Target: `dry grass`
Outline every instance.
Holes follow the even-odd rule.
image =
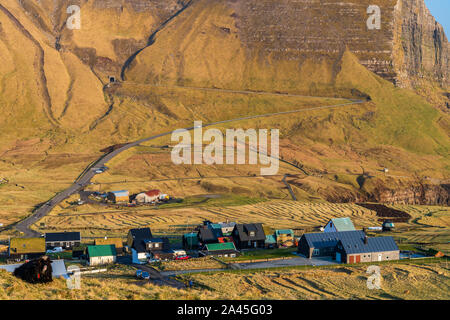
[[[181,277],[182,281],[194,280],[194,288],[182,290],[145,284],[133,278],[133,268],[118,266],[112,267],[107,273],[82,277],[82,285],[80,290],[68,290],[64,279],[56,279],[51,284],[31,285],[19,280],[6,271],[0,270],[0,299],[35,300],[33,299],[104,300],[120,299],[127,300],[150,299],[200,299],[204,300],[219,299],[281,299],[285,300],[312,299],[435,299],[443,300],[449,299],[449,269],[444,264],[432,263],[419,265],[409,264],[381,265],[382,290],[368,290],[366,284],[367,278],[366,267],[339,267],[328,269],[270,271],[241,274],[231,273],[195,274]]]
[[[208,219],[212,221],[236,221],[241,223],[252,222],[261,222],[273,228],[305,228],[323,225],[330,219],[334,217],[351,217],[355,224],[360,228],[374,225],[378,225],[377,218],[374,212],[353,204],[305,203],[286,200],[274,200],[259,203],[237,206],[223,206],[219,204],[215,206],[199,206],[191,208],[167,209],[161,209],[155,210],[151,208],[145,211],[138,208],[127,209],[120,211],[101,212],[101,208],[88,207],[94,210],[89,213],[80,213],[72,212],[53,214],[43,218],[41,222],[45,223],[47,228],[39,231],[52,230],[80,230],[84,235],[125,234],[131,228],[149,226],[156,231],[160,230],[176,232],[176,226],[200,224],[203,220]],[[184,232],[182,228],[177,232]]]
[[[188,260],[181,260],[165,261],[160,263],[157,268],[162,271],[188,270],[209,269],[217,269],[224,268],[224,265],[217,261],[208,257],[204,257],[202,258],[192,258]]]

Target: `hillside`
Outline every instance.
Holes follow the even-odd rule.
[[[1,186],[0,223],[15,221],[71,183],[87,165],[100,156],[105,147],[192,125],[194,119],[208,122],[253,115],[343,103],[335,97],[371,99],[364,104],[332,110],[311,111],[295,114],[234,123],[232,127],[281,128],[281,155],[287,161],[301,163],[313,177],[289,178],[299,198],[308,200],[315,197],[330,201],[350,201],[399,190],[408,194],[426,177],[432,177],[425,183],[436,185],[428,203],[448,204],[448,198],[438,196],[450,174],[450,142],[448,41],[441,27],[428,12],[422,0],[325,1],[263,0],[234,1],[230,0],[140,0],[78,1],[82,14],[82,27],[79,31],[65,28],[66,10],[71,1],[30,1],[6,0],[0,4],[0,124],[0,176],[12,182]],[[142,159],[128,166],[128,157],[135,157],[132,151],[120,159],[119,168],[113,167],[110,174],[122,177],[141,176],[147,165]],[[366,30],[368,4],[381,6],[382,14],[381,30]],[[196,174],[190,170],[151,170],[151,178]],[[226,172],[245,174],[244,169],[215,167],[215,174]],[[259,182],[262,197],[279,196]],[[379,174],[382,167],[391,168],[392,177]],[[375,178],[357,180],[364,173],[370,173]],[[118,83],[108,84],[110,75],[118,79]],[[294,94],[326,97],[322,98],[301,97]],[[403,200],[399,195],[393,194],[390,199]],[[166,145],[171,141],[161,140],[157,144]]]

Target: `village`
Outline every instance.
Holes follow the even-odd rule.
[[[154,235],[150,227],[133,228],[121,237],[101,237],[83,239],[80,232],[47,232],[40,237],[29,238],[11,237],[7,247],[0,255],[7,264],[0,267],[12,272],[28,262],[52,260],[56,271],[55,276],[69,277],[71,273],[65,269],[67,265],[77,264],[83,267],[94,268],[106,272],[105,267],[115,264],[129,265],[136,269],[135,278],[151,281],[162,277],[156,266],[162,262],[172,261],[181,264],[188,260],[194,264],[202,259],[213,259],[223,264],[225,268],[269,268],[281,266],[348,264],[391,261],[402,259],[418,258],[417,254],[411,255],[411,252],[401,252],[393,237],[379,234],[395,230],[393,221],[386,218],[381,225],[357,230],[349,217],[330,218],[326,225],[319,227],[313,232],[306,232],[299,236],[291,229],[278,229],[273,231],[271,227],[258,222],[252,223],[240,223],[236,221],[213,222],[206,220],[195,228],[177,238]],[[82,199],[78,201],[80,205],[89,201],[102,205],[128,206],[157,205],[174,199],[158,190],[152,190],[132,195],[126,190],[102,193],[88,192],[80,193]],[[45,278],[37,274],[34,281]]]

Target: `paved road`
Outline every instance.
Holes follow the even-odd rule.
[[[150,277],[149,282],[158,285],[164,285],[173,287],[179,289],[186,288],[185,284],[169,277],[168,275],[164,275],[159,272],[155,269],[149,266],[145,265],[132,265],[136,268],[149,273]]]
[[[46,215],[57,205],[72,195],[82,190],[91,183],[91,179],[96,175],[95,168],[101,167],[121,153],[129,149],[151,140],[166,136],[171,135],[173,131],[170,131],[129,143],[109,153],[104,155],[99,159],[86,168],[74,184],[67,189],[59,193],[53,198],[38,208],[32,215],[16,224],[16,229],[24,233],[25,237],[32,237],[41,236],[40,233],[30,229],[30,226],[40,220]],[[219,121],[203,125],[203,127],[208,127],[216,125],[246,120],[283,115],[310,111],[331,109],[360,104],[367,102],[366,100],[354,100],[348,99],[349,102],[335,105],[307,108],[289,111],[250,116],[227,120]],[[184,129],[190,131],[195,129],[195,126]]]

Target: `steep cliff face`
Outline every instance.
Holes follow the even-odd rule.
[[[398,26],[395,30],[394,59],[393,59],[396,72],[395,80],[398,85],[404,87],[413,87],[420,84],[421,79],[433,80],[439,83],[445,87],[449,87],[449,71],[450,48],[449,43],[443,28],[430,13],[423,0],[399,0],[395,8],[394,23]]]
[[[304,89],[313,86],[324,86],[334,83],[334,77],[339,70],[339,59],[347,47],[369,70],[402,87],[414,87],[417,83],[416,79],[427,79],[448,87],[448,70],[449,45],[442,28],[431,15],[422,0],[375,0],[369,1],[341,0],[244,0],[197,0],[192,2],[190,8],[157,35],[155,43],[140,53],[126,74],[127,79],[152,83],[170,81],[200,85],[209,85],[258,89],[265,89],[274,85],[281,90]],[[381,7],[381,28],[369,29],[366,23],[373,13],[368,13],[368,7],[374,5]]]

